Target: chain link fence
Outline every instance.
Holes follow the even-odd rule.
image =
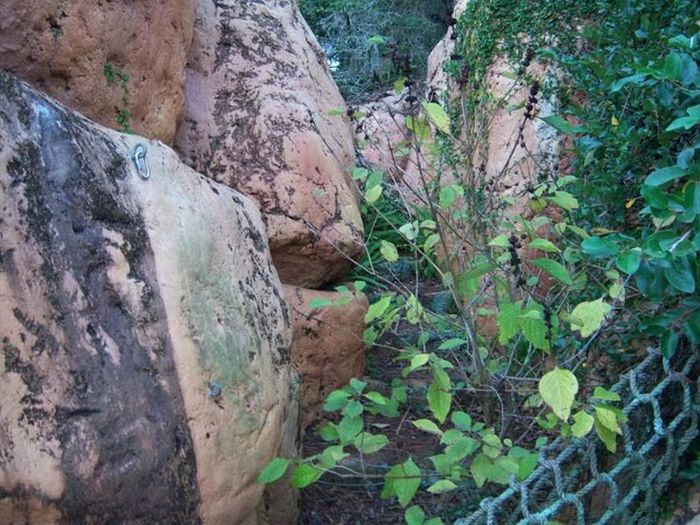
[[[680,462],[691,443],[698,435],[698,419],[700,415],[699,375],[700,355],[695,348],[668,360],[654,350],[635,368],[623,376],[613,389],[621,395],[627,422],[621,425],[623,433],[618,439],[618,454],[608,453],[594,434],[565,444],[560,438],[547,447],[536,470],[523,482],[514,481],[499,496],[482,500],[479,509],[467,517],[456,521],[455,525],[550,524],[655,525],[659,522],[660,504],[668,484],[683,466]]]

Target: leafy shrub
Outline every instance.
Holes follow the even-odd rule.
[[[374,90],[384,89],[391,83],[398,72],[415,80],[424,77],[427,58],[434,45],[442,38],[451,15],[451,8],[446,2],[431,0],[304,0],[299,4],[302,12],[328,55],[334,77],[346,99],[353,103],[365,98]]]
[[[668,359],[682,347],[700,344],[700,297],[698,293],[700,234],[700,73],[699,5],[693,2],[652,2],[648,0],[586,1],[563,11],[559,2],[532,3],[503,0],[472,2],[459,25],[457,51],[447,67],[464,90],[456,103],[425,102],[406,120],[426,203],[422,210],[395,211],[393,204],[381,204],[387,190],[380,174],[360,169],[353,172],[363,191],[365,206],[382,219],[382,229],[370,229],[369,253],[393,263],[401,253],[413,253],[430,267],[457,304],[456,313],[433,312],[422,303],[415,287],[392,282],[377,294],[367,313],[365,339],[370,346],[399,324],[416,327],[416,337],[398,350],[395,358],[404,368],[387,389],[371,389],[359,379],[328,396],[324,408],[332,417],[319,432],[328,445],[322,453],[296,461],[277,459],[259,476],[262,483],[279,479],[293,462],[292,484],[302,488],[325,476],[364,475],[344,462],[352,450],[363,458],[377,453],[390,442],[385,434],[366,424],[368,417],[408,418],[413,426],[440,441],[439,452],[428,457],[406,457],[385,468],[383,497],[395,497],[405,508],[408,525],[443,522],[410,502],[421,487],[434,495],[473,485],[502,484],[529,476],[538,460],[538,450],[552,435],[580,438],[594,432],[610,453],[617,453],[617,437],[625,420],[617,394],[603,387],[586,364],[606,353],[636,360],[639,347],[654,346]],[[535,57],[561,72],[558,85],[545,88],[561,100],[560,114],[541,118],[570,143],[571,169],[562,177],[543,170],[529,191],[529,215],[515,215],[512,201],[494,196],[478,164],[491,115],[510,101],[492,99],[485,81],[486,70],[497,52],[510,56],[515,85],[529,85],[532,107],[545,90],[527,70]],[[451,246],[467,245],[466,257],[455,257]],[[409,387],[408,378],[422,378],[426,388]],[[533,109],[525,107],[523,122],[536,118]],[[502,21],[506,12],[516,15],[520,23]],[[582,27],[579,38],[571,37],[574,27]],[[612,362],[611,381],[618,371]]]

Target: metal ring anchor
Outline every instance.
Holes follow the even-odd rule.
[[[138,143],[133,147],[131,154],[131,158],[134,163],[137,172],[140,178],[147,181],[151,176],[151,172],[147,157],[147,146],[143,143]]]
[[[208,382],[207,389],[207,396],[212,399],[220,397],[222,393],[222,388],[220,384],[216,381]]]

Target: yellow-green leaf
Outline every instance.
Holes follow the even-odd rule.
[[[380,251],[383,257],[389,262],[396,262],[399,257],[398,252],[396,246],[392,243],[388,241],[382,240],[380,246]]]
[[[446,134],[450,134],[450,122],[447,114],[439,104],[430,102],[425,102],[421,105],[428,116],[431,122],[442,132]]]
[[[428,487],[427,491],[434,494],[441,494],[455,489],[457,486],[455,483],[449,480],[440,480]]]
[[[582,337],[588,337],[600,328],[607,314],[611,309],[610,305],[603,302],[602,298],[595,301],[580,303],[572,312],[570,322],[572,330],[579,330]]]
[[[367,201],[371,204],[377,201],[382,194],[383,190],[383,186],[379,185],[375,185],[368,189],[365,193],[365,197]]]
[[[617,434],[622,434],[622,431],[619,425],[615,412],[607,408],[600,406],[596,406],[595,409],[596,416],[596,420],[602,425],[609,430]]]
[[[323,473],[323,469],[307,463],[301,463],[295,470],[292,476],[291,483],[295,488],[303,488],[313,483],[319,479]]]
[[[592,430],[594,422],[594,417],[583,411],[580,411],[573,415],[574,423],[571,427],[571,431],[574,436],[580,438],[585,436]]]
[[[564,421],[568,420],[575,396],[578,391],[578,382],[574,374],[567,370],[556,367],[542,377],[539,383],[539,391],[545,403],[550,406],[557,417]]]
[[[284,458],[275,458],[262,470],[257,479],[257,483],[271,483],[281,478],[285,473],[291,460]]]
[[[433,422],[427,419],[420,419],[412,422],[415,427],[421,430],[437,435],[443,435],[442,430]]]
[[[556,261],[545,258],[534,259],[533,264],[563,283],[567,285],[572,285],[572,280],[566,268]]]

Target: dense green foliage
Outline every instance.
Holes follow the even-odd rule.
[[[457,49],[446,67],[461,87],[461,96],[442,105],[425,101],[406,121],[412,137],[405,145],[423,159],[425,208],[397,211],[395,203],[381,203],[392,194],[380,173],[357,169],[352,173],[362,186],[366,217],[371,219],[368,257],[396,263],[403,253],[422,263],[407,281],[386,287],[392,276],[379,275],[383,288],[374,295],[367,317],[366,343],[373,345],[398,326],[416,326],[416,337],[395,351],[403,370],[386,391],[375,391],[359,380],[328,396],[324,410],[337,416],[321,429],[321,437],[330,443],[323,453],[298,463],[291,482],[306,487],[327,473],[337,475],[350,450],[372,456],[390,443],[388,437],[366,423],[366,416],[402,417],[439,442],[438,452],[427,457],[406,457],[386,468],[383,497],[395,497],[406,510],[407,524],[443,523],[410,502],[421,487],[434,494],[527,478],[537,462],[539,448],[553,437],[578,438],[594,433],[609,453],[618,453],[618,438],[626,422],[619,395],[605,388],[586,365],[605,355],[609,380],[640,357],[640,348],[655,347],[667,358],[696,349],[700,341],[700,152],[700,4],[691,1],[599,0],[524,2],[517,0],[473,0],[458,25]],[[509,57],[514,85],[528,86],[533,108],[545,96],[559,100],[558,114],[540,117],[564,138],[570,165],[565,174],[542,168],[529,192],[527,213],[512,212],[513,201],[493,194],[478,165],[493,113],[510,102],[490,94],[485,74],[498,53]],[[456,312],[437,312],[423,305],[419,285],[429,267],[455,300]],[[529,66],[538,61],[557,73],[555,81],[543,86]],[[290,462],[276,463],[261,480],[281,477]],[[449,246],[466,244],[466,259],[454,258]],[[536,118],[532,108],[512,107],[523,114],[523,123]],[[407,385],[408,377],[418,377],[427,384],[423,390]],[[440,248],[449,264],[438,265]]]
[[[346,99],[353,103],[366,97],[377,89],[385,89],[397,75],[418,80],[424,76],[428,54],[443,35],[451,14],[451,6],[440,0],[302,0],[300,4],[301,10],[329,57],[334,77]]]

